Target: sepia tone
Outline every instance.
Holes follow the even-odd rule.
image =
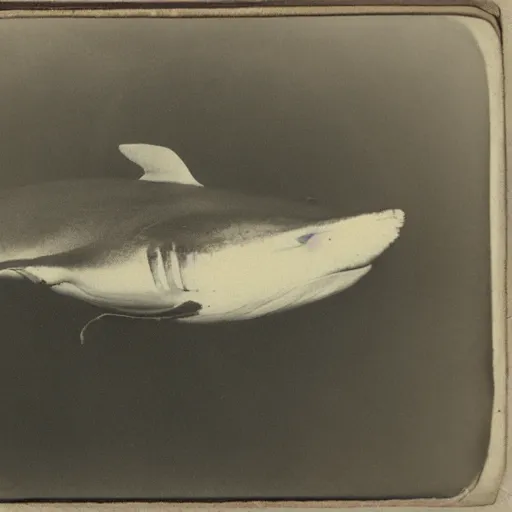
[[[13,415],[5,427],[20,437],[6,466],[6,495],[144,498],[358,498],[452,496],[469,484],[485,458],[492,387],[490,360],[490,310],[484,306],[489,297],[487,230],[488,189],[486,185],[488,146],[485,76],[481,59],[468,31],[446,19],[361,19],[307,20],[309,38],[301,20],[258,23],[258,31],[246,31],[253,20],[218,22],[194,21],[167,29],[162,20],[117,21],[117,39],[104,21],[28,21],[35,49],[39,42],[37,61],[11,60],[3,96],[11,133],[3,158],[18,170],[5,176],[5,187],[72,177],[139,177],[116,154],[117,145],[135,138],[180,149],[204,183],[297,199],[311,197],[349,215],[399,202],[409,216],[404,238],[375,269],[376,275],[350,292],[300,312],[243,325],[191,329],[163,323],[151,325],[116,320],[95,326],[91,343],[79,348],[73,333],[93,312],[22,284],[3,285],[11,304],[6,320],[12,358],[4,358]],[[36,379],[13,388],[20,362],[32,361]],[[364,30],[382,31],[380,45],[362,45]],[[206,48],[193,35],[198,26],[214,44]],[[38,94],[24,79],[38,68]],[[193,58],[167,50],[163,56],[154,49],[174,47],[189,51]],[[138,45],[129,49],[127,34],[137,29]],[[447,48],[454,52],[462,66],[452,69]],[[32,407],[36,398],[43,416],[35,423]],[[69,33],[84,34],[69,51]],[[454,132],[466,151],[461,153],[448,134]],[[24,28],[18,52],[31,43]],[[54,88],[56,68],[69,70],[58,79],[60,88]],[[277,42],[281,46],[275,63],[269,57]],[[360,58],[354,60],[349,51],[359,43]],[[16,28],[4,36],[11,46]],[[147,24],[147,38],[139,38],[142,25]],[[434,32],[445,37],[442,45],[431,36]],[[410,38],[410,48],[404,48],[399,38]],[[241,42],[235,49],[229,43],[231,36]],[[88,457],[73,465],[85,448]],[[423,56],[414,68],[414,51]],[[410,58],[408,70],[399,63]],[[29,140],[31,152],[22,150]]]

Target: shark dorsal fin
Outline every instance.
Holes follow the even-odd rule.
[[[144,181],[163,182],[170,182],[189,185],[203,186],[195,180],[185,164],[175,152],[170,149],[165,147],[146,144],[121,144],[119,149],[124,156],[144,169],[144,175],[139,179]]]

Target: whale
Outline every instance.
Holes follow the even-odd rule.
[[[252,319],[304,306],[338,293],[354,285],[370,271],[376,259],[396,241],[404,224],[405,214],[398,208],[342,217],[316,204],[204,186],[196,180],[182,159],[171,148],[143,143],[119,145],[120,153],[142,172],[139,179],[72,179],[20,186],[0,191],[0,279],[23,279],[48,287],[54,292],[94,305],[106,312],[140,318],[171,318],[179,322],[206,323]]]

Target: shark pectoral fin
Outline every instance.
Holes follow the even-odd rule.
[[[156,318],[160,320],[185,318],[198,315],[203,308],[201,304],[195,301],[190,300],[183,303],[169,311],[169,313],[164,316]]]
[[[170,149],[165,147],[146,144],[123,144],[118,147],[124,156],[144,169],[144,175],[139,179],[143,181],[162,182],[169,182],[189,185],[202,186],[192,175],[185,164],[175,152]]]

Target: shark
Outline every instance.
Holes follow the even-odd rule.
[[[142,169],[140,179],[90,179],[55,181],[21,186],[0,192],[0,278],[27,279],[61,294],[89,303],[115,315],[143,318],[170,318],[179,322],[204,323],[252,319],[303,306],[338,293],[355,284],[370,271],[374,262],[399,236],[405,217],[403,210],[392,209],[347,217],[335,215],[316,204],[255,195],[204,186],[195,179],[181,158],[170,148],[143,143],[121,144],[118,149],[127,159]]]

